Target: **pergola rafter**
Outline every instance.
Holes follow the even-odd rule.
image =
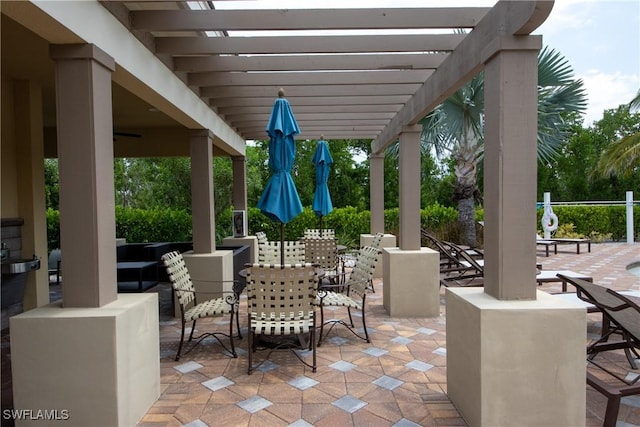
[[[156,54],[244,139],[266,138],[264,130],[271,106],[279,88],[284,88],[302,130],[300,138],[315,139],[320,132],[328,138],[372,138],[372,152],[379,152],[396,140],[404,127],[414,125],[440,102],[482,68],[488,48],[500,40],[528,34],[542,22],[549,12],[552,1],[499,1],[493,8],[472,7],[335,9],[264,9],[258,4],[256,9],[233,8],[233,2],[199,2],[201,10],[191,9],[193,3],[178,1],[117,2],[121,10],[104,2],[132,32],[152,46]]]

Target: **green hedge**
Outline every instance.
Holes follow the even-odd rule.
[[[116,207],[116,235],[132,242],[192,241],[192,221],[190,213],[184,210],[168,209],[157,209],[147,210]],[[559,219],[560,228],[566,231],[569,227],[578,236],[606,236],[615,241],[624,239],[626,231],[625,206],[572,206],[566,207],[558,206],[553,208]],[[351,247],[358,247],[360,235],[370,233],[370,212],[357,210],[354,206],[335,209],[323,219],[323,228],[334,228],[341,243]],[[436,204],[420,210],[422,228],[435,232],[451,228],[457,219],[457,210]],[[250,234],[264,230],[270,240],[280,240],[280,224],[268,218],[255,207],[250,207],[248,211],[248,230]],[[305,228],[319,228],[319,219],[308,206],[302,213],[284,227],[285,240],[294,240],[301,237]],[[48,208],[47,214],[48,248],[59,248],[59,212]],[[224,237],[232,235],[231,218],[231,208],[219,214],[216,220],[216,239],[219,244]],[[385,232],[397,234],[399,227],[399,208],[385,210]],[[640,240],[640,206],[634,206],[636,240]],[[543,210],[539,208],[537,228],[541,229],[540,222]],[[482,220],[483,212],[480,208],[475,215],[478,220]]]

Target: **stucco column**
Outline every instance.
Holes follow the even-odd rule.
[[[384,228],[384,154],[370,154],[370,230],[372,234],[385,231]]]
[[[115,214],[113,163],[113,138],[111,90],[111,75],[115,68],[115,60],[94,45],[52,45],[49,52],[55,63],[55,76],[57,111],[57,134],[59,161],[60,203],[60,230],[61,248],[64,258],[64,282],[63,303],[65,307],[99,307],[117,300],[116,271]]]
[[[420,142],[421,126],[417,126],[405,127],[400,135],[399,152],[399,222],[400,226],[399,235],[399,245],[401,250],[417,250],[421,247],[420,230]]]
[[[232,203],[235,210],[247,210],[247,190],[246,167],[246,156],[233,156],[232,159],[233,183],[233,194]]]
[[[215,251],[215,219],[213,181],[213,134],[208,130],[195,130],[190,133],[191,175],[192,209],[193,235],[193,253],[211,253]]]
[[[536,299],[536,220],[537,144],[537,57],[541,42],[540,37],[504,37],[487,46],[484,75],[485,90],[484,219],[485,228],[484,239],[485,255],[484,274],[485,292],[501,300]]]

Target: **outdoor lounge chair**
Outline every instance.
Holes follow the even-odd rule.
[[[591,252],[591,239],[587,238],[552,238],[546,239],[542,238],[538,233],[537,236],[537,244],[547,246],[546,253],[548,257],[548,252],[549,246],[554,246],[554,253],[557,254],[557,245],[569,245],[576,244],[576,253],[580,255],[580,245],[585,244],[587,245],[588,252]],[[553,245],[555,242],[555,246]]]
[[[356,257],[354,265],[349,274],[348,278],[339,284],[329,285],[324,285],[319,289],[317,302],[320,307],[321,318],[320,331],[320,336],[318,342],[318,346],[320,346],[324,337],[326,337],[337,323],[343,325],[348,329],[357,337],[369,343],[370,341],[366,325],[365,308],[366,300],[369,284],[372,280],[380,250],[369,246],[360,249]],[[324,320],[324,310],[328,307],[343,307],[347,309],[349,319],[349,323],[339,319]],[[363,333],[361,334],[356,331],[353,321],[351,309],[359,310],[361,314],[363,327]],[[326,333],[324,333],[324,325],[331,325]]]
[[[601,372],[609,375],[608,379],[615,380],[615,385],[592,372],[587,372],[586,377],[587,384],[607,397],[607,403],[603,427],[615,427],[621,398],[627,396],[640,395],[640,374],[633,379],[624,378],[602,364],[596,363],[593,359],[600,352],[623,349],[633,369],[637,369],[634,363],[633,356],[638,357],[637,351],[640,347],[640,307],[629,298],[611,289],[580,279],[563,276],[564,279],[576,286],[578,298],[595,306],[603,313],[603,329],[600,338],[587,346],[588,361],[601,370]],[[611,342],[608,341],[615,333],[620,334],[622,339]]]
[[[272,351],[279,349],[289,349],[304,364],[316,372],[316,343],[315,339],[316,327],[316,305],[318,278],[318,266],[313,264],[275,265],[256,264],[246,264],[247,277],[248,331],[248,371],[249,375],[267,360]],[[253,354],[259,347],[259,336],[268,336],[272,342],[276,338],[275,345],[268,346],[269,352],[263,361],[254,365]],[[295,349],[309,348],[312,353],[312,362],[308,363]],[[308,343],[300,343],[300,337],[308,335]],[[291,336],[295,341],[287,340],[286,336]]]
[[[536,245],[538,246],[542,246],[545,250],[545,256],[549,258],[549,252],[550,248],[553,248],[554,252],[554,254],[557,254],[557,247],[558,243],[553,241],[544,239],[537,235],[536,241]]]
[[[237,357],[233,339],[233,325],[235,317],[238,333],[238,337],[242,338],[240,334],[238,313],[238,302],[242,284],[233,280],[234,286],[233,294],[211,299],[198,303],[196,297],[196,291],[181,253],[177,251],[172,251],[161,257],[179,304],[181,315],[181,335],[179,347],[175,357],[176,362],[180,359],[183,346],[186,327],[187,322],[192,322],[191,329],[188,341],[196,340],[195,344],[186,353],[194,349],[204,338],[212,336],[221,344],[223,348],[235,358]],[[225,314],[230,314],[228,334],[217,332],[207,332],[193,337],[197,320],[209,317],[218,317]],[[221,335],[229,340],[229,347],[220,339]]]
[[[634,357],[640,357],[637,352],[640,348],[640,306],[626,296],[613,290],[586,280],[559,274],[558,276],[575,286],[578,298],[595,306],[603,313],[603,330],[600,339],[588,346],[588,353],[592,360],[599,352],[619,349],[623,349],[632,368],[637,369]],[[608,341],[614,333],[621,335],[622,339],[614,342]]]
[[[440,256],[440,273],[459,272],[467,271],[471,269],[471,266],[462,263],[454,250],[449,245],[445,245],[445,243],[430,233],[429,233],[422,229],[421,235],[424,244],[439,252]]]

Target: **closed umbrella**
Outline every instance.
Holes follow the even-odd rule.
[[[329,150],[328,144],[321,135],[321,139],[317,142],[317,146],[313,156],[312,160],[315,165],[316,181],[314,196],[312,207],[317,216],[319,216],[319,229],[322,236],[322,218],[332,211],[333,207],[327,183],[331,166],[333,160]]]
[[[266,216],[280,223],[281,247],[280,245],[281,264],[284,264],[284,225],[301,213],[303,209],[298,193],[290,173],[295,157],[295,143],[294,136],[301,133],[288,101],[284,97],[284,91],[280,88],[278,98],[274,103],[266,131],[270,138],[269,147],[269,164],[272,174],[262,194],[257,206]]]

